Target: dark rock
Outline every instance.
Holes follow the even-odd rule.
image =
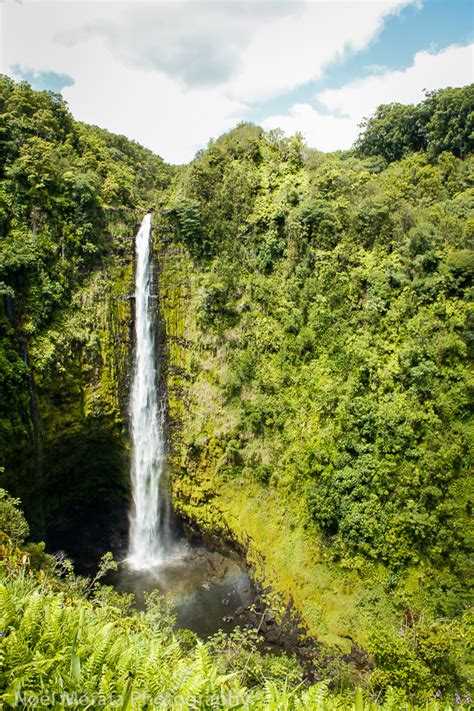
[[[343,656],[344,662],[351,664],[356,670],[364,672],[373,669],[373,665],[370,660],[367,652],[363,649],[359,648],[354,645],[352,648],[350,653]]]
[[[275,643],[275,644],[280,643],[281,639],[281,634],[279,630],[274,628],[272,628],[266,633],[265,637],[268,642]]]
[[[270,610],[266,610],[264,614],[264,622],[269,626],[274,625],[276,622],[275,616]]]

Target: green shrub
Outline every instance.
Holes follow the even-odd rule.
[[[21,501],[11,496],[4,489],[0,489],[0,531],[7,535],[16,545],[21,545],[29,534],[29,526],[21,509]]]

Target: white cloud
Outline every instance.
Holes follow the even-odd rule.
[[[172,162],[187,162],[198,149],[248,115],[253,103],[285,93],[322,76],[325,65],[366,47],[378,33],[388,15],[417,0],[329,0],[322,2],[291,0],[229,0],[218,2],[198,0],[158,2],[47,2],[39,0],[0,2],[1,34],[0,71],[12,75],[12,66],[19,65],[25,71],[67,74],[76,82],[62,91],[76,118],[134,138]],[[286,115],[266,119],[264,126],[279,125],[288,132],[303,131],[311,143],[326,150],[350,145],[357,132],[356,124],[381,101],[403,100],[401,88],[412,82],[411,75],[395,80],[394,73],[384,73],[337,91],[323,92],[318,98],[330,113],[346,113],[347,117],[324,115],[308,104],[297,103]],[[419,54],[415,60],[416,75],[429,74],[432,55]],[[444,60],[435,70],[440,86],[452,82],[453,68],[440,71]],[[453,59],[453,66],[463,60]]]
[[[359,130],[358,126],[363,118],[372,114],[380,104],[396,102],[408,104],[417,103],[425,98],[425,90],[433,90],[449,86],[456,87],[467,85],[474,81],[473,61],[474,55],[474,43],[466,46],[451,46],[436,54],[425,51],[417,53],[411,66],[403,70],[378,73],[350,83],[337,89],[326,90],[317,94],[316,98],[324,107],[327,113],[323,113],[309,104],[295,104],[286,115],[268,117],[263,123],[264,129],[279,127],[289,134],[301,131],[310,145],[324,151],[349,148],[357,137]]]
[[[75,74],[75,85],[62,91],[74,115],[84,121],[97,124],[117,133],[122,133],[153,149],[168,161],[177,163],[190,161],[198,149],[206,145],[210,136],[216,136],[235,125],[242,118],[246,107],[236,101],[232,101],[214,89],[185,89],[181,84],[158,72],[149,72],[122,67],[117,72],[113,57],[94,40],[88,42],[90,51],[100,58],[97,64],[97,71],[90,75],[88,66]]]
[[[103,7],[103,18],[85,23],[80,27],[60,32],[56,39],[67,46],[73,46],[94,36],[101,37],[114,56],[125,65],[147,70],[160,70],[190,86],[212,86],[224,83],[237,69],[241,54],[260,25],[271,22],[274,18],[291,14],[301,4],[289,1],[255,2],[215,2],[207,0],[198,3],[191,0],[168,2],[125,4],[120,12],[116,12],[113,6]]]
[[[279,18],[258,29],[242,56],[240,69],[230,83],[230,90],[233,95],[246,101],[267,99],[321,77],[324,67],[330,62],[344,57],[347,53],[359,51],[368,45],[382,27],[385,17],[412,3],[412,0],[368,0],[357,2],[349,0],[328,0],[324,2],[310,2],[299,6],[299,11],[291,16]]]
[[[425,90],[432,90],[449,86],[458,87],[474,82],[474,44],[463,46],[451,46],[437,53],[422,50],[416,54],[412,65],[406,69],[395,71],[388,71],[353,82],[339,89],[327,90],[320,93],[316,96],[329,111],[342,113],[354,119],[360,119],[371,114],[380,104],[395,102],[410,104],[423,100]]]
[[[309,103],[299,103],[294,105],[286,115],[273,116],[263,120],[262,125],[264,129],[280,128],[288,135],[292,135],[298,132],[302,133],[309,145],[323,151],[333,151],[351,146],[355,137],[353,120],[346,118],[342,118],[324,114],[313,108]]]

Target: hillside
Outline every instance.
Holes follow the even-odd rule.
[[[428,636],[449,634],[451,622],[436,624],[435,619],[458,619],[468,604],[471,496],[469,434],[470,276],[472,272],[472,150],[466,151],[460,128],[447,143],[430,127],[460,119],[459,104],[473,106],[473,88],[431,95],[418,110],[426,117],[425,149],[407,146],[400,161],[373,152],[374,136],[385,137],[388,155],[391,136],[385,134],[388,109],[380,108],[353,153],[323,155],[307,150],[298,138],[287,139],[244,124],[212,144],[179,176],[163,227],[176,235],[163,255],[163,302],[172,344],[171,412],[181,424],[176,431],[173,489],[177,510],[211,534],[235,539],[246,551],[258,578],[291,599],[314,635],[344,648],[369,645],[383,664],[394,654],[396,669],[383,669],[382,678],[392,682],[419,674],[409,660],[416,653],[398,631],[413,615]],[[394,135],[400,107],[392,111]],[[176,238],[184,249],[176,253]],[[383,632],[373,627],[382,620]]]
[[[124,430],[131,340],[129,296],[132,290],[133,251],[131,244],[135,224],[160,190],[169,183],[173,171],[149,151],[123,137],[75,122],[61,97],[50,92],[34,92],[26,83],[18,84],[4,77],[0,85],[1,137],[0,212],[0,276],[2,300],[0,315],[1,362],[0,463],[5,469],[5,483],[24,499],[35,534],[42,536],[51,520],[65,515],[68,506],[128,496],[128,445]]]
[[[135,142],[74,121],[60,96],[1,79],[0,277],[3,300],[0,315],[0,466],[0,485],[21,498],[35,539],[94,515],[113,516],[115,505],[125,511],[129,501],[127,412],[133,313],[133,232],[144,211],[154,206],[154,240],[161,349],[167,384],[167,423],[173,506],[186,523],[212,542],[232,544],[244,553],[256,580],[291,608],[327,653],[348,654],[348,669],[324,670],[342,690],[362,681],[373,699],[394,704],[431,700],[438,689],[447,699],[468,690],[467,639],[471,513],[469,376],[474,189],[471,123],[474,110],[474,86],[434,92],[419,107],[383,106],[367,123],[353,151],[326,155],[308,149],[298,135],[291,138],[244,123],[213,142],[186,167],[171,167]],[[211,665],[197,648],[190,657],[212,677]],[[16,566],[3,567],[14,597]],[[83,605],[92,627],[104,621]],[[273,674],[280,680],[295,672],[287,667]],[[355,677],[353,659],[367,659]]]

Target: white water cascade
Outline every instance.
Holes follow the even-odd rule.
[[[130,405],[132,449],[132,461],[131,472],[134,507],[131,518],[130,538],[127,562],[129,566],[137,570],[147,569],[159,564],[162,558],[162,551],[160,543],[160,479],[163,471],[165,459],[163,425],[163,411],[158,392],[153,312],[150,307],[151,265],[150,253],[151,213],[146,213],[136,238],[135,328],[136,338],[132,389]]]

